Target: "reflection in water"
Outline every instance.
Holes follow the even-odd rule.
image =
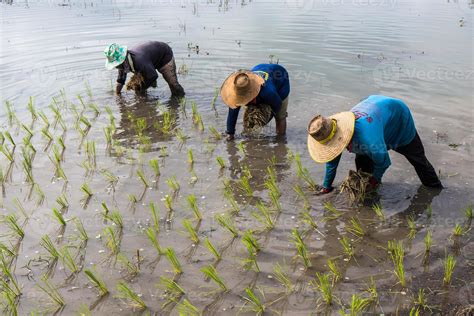
[[[117,132],[113,137],[126,147],[136,147],[141,146],[143,150],[150,151],[152,144],[159,142],[171,141],[174,136],[173,130],[178,127],[179,115],[179,99],[172,97],[164,104],[161,104],[159,100],[150,97],[136,96],[130,101],[120,96],[118,96],[117,101],[120,113],[120,121]]]
[[[234,190],[234,194],[237,198],[241,194],[240,189],[240,180],[247,170],[249,174],[249,184],[254,191],[264,191],[264,183],[268,175],[267,171],[267,167],[273,164],[275,169],[277,182],[281,182],[285,177],[285,171],[290,168],[287,156],[288,150],[286,141],[279,141],[274,138],[258,139],[244,140],[238,145],[233,141],[228,142],[226,148],[229,155],[230,171],[230,181]]]

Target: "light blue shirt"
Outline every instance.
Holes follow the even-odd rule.
[[[388,150],[407,145],[413,140],[416,134],[416,130],[413,118],[407,105],[398,99],[388,97],[381,95],[372,95],[355,106],[351,110],[355,115],[356,119],[353,137],[348,148],[353,153],[367,156],[374,162],[374,168],[373,177],[381,182],[382,177],[386,170],[391,164]],[[323,186],[331,189],[342,154],[326,164],[326,173]]]

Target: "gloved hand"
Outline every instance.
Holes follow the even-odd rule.
[[[332,187],[328,188],[322,187],[322,189],[320,191],[321,194],[327,194],[333,191],[334,188]]]
[[[377,191],[377,189],[380,184],[380,183],[377,179],[372,176],[369,178],[370,186],[371,184],[371,189],[375,191],[376,189]]]
[[[118,96],[120,94],[123,87],[123,85],[119,83],[117,83],[115,91],[115,92]]]

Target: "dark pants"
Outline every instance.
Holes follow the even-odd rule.
[[[408,145],[396,148],[395,151],[405,156],[409,162],[413,165],[418,176],[423,184],[428,187],[443,187],[433,167],[426,157],[421,139],[417,133],[412,141]],[[357,154],[355,159],[356,169],[369,173],[373,173],[374,167],[373,161],[367,156]]]

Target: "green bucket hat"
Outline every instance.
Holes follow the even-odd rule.
[[[104,54],[106,57],[106,61],[105,65],[106,69],[111,70],[124,62],[126,58],[127,54],[127,46],[121,46],[115,43],[113,43],[104,49]]]

